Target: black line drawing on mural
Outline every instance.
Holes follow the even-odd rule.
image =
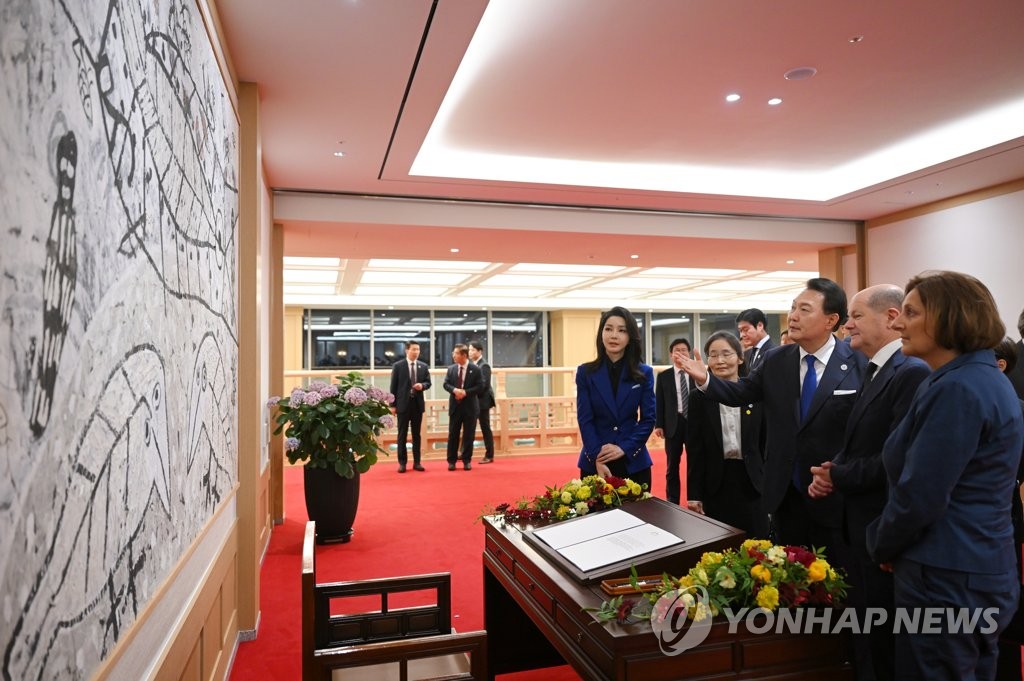
[[[234,402],[228,400],[230,392],[221,350],[215,336],[208,332],[203,338],[197,351],[189,393],[189,413],[186,470],[191,475],[194,465],[198,463],[202,472],[201,484],[205,492],[205,500],[208,509],[212,509],[220,502],[223,491],[230,488],[231,475],[223,460],[232,447],[233,415]]]
[[[119,252],[146,260],[160,279],[168,295],[199,304],[220,320],[235,340],[235,322],[233,289],[234,238],[237,215],[237,185],[234,154],[237,139],[218,128],[214,104],[220,102],[211,83],[200,89],[189,69],[186,50],[191,49],[187,28],[176,23],[190,20],[188,12],[171,10],[172,32],[144,31],[139,7],[110,1],[97,55],[92,55],[63,0],[58,0],[78,37],[76,55],[88,62],[95,75],[110,161],[127,222]],[[151,205],[147,196],[156,196],[157,205]],[[150,194],[144,190],[155,183]]]
[[[52,211],[43,276],[43,317],[42,342],[35,359],[35,369],[28,396],[29,425],[36,439],[41,436],[49,421],[59,364],[73,308],[77,271],[77,249],[74,204],[77,162],[77,141],[73,131],[68,131],[59,140],[56,154],[57,176],[57,192]]]
[[[170,479],[163,357],[152,345],[139,345],[129,350],[108,375],[92,404],[96,405],[77,440],[72,467],[62,501],[57,501],[55,530],[49,538],[44,560],[31,582],[29,591],[4,653],[4,680],[46,678],[51,657],[67,653],[57,641],[63,631],[80,626],[93,627],[84,635],[93,637],[104,657],[121,635],[122,621],[133,622],[140,606],[138,577],[145,563],[152,536],[143,532],[148,514],[160,511],[169,518]]]

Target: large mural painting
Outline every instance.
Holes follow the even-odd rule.
[[[235,482],[237,337],[235,302],[238,120],[195,0],[5,0],[0,7],[0,398],[0,636],[4,680],[89,678],[168,577]]]

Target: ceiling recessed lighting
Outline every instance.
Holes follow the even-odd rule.
[[[863,35],[857,35],[852,37],[847,41],[852,44],[856,44],[862,41],[863,41],[864,37]]]
[[[725,98],[727,102],[735,102],[741,100],[741,95],[737,93],[729,93]]]
[[[768,104],[772,106],[776,106],[782,103],[783,99],[776,97],[775,97],[768,100]]]
[[[631,254],[630,257],[632,259],[638,259],[640,256],[637,254]]]
[[[461,249],[457,248],[451,248],[450,251],[452,253],[459,253]]]
[[[795,260],[789,259],[790,260],[786,260],[786,264],[795,264]]]
[[[815,68],[811,67],[798,67],[791,69],[784,74],[784,78],[787,80],[805,80],[813,77],[817,72]]]
[[[336,157],[344,157],[347,153],[343,151],[336,151],[332,154]]]

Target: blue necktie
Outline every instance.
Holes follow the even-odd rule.
[[[805,420],[817,386],[817,379],[815,367],[815,355],[810,355],[805,356],[804,360],[807,365],[807,371],[803,380],[800,401],[800,407],[801,423]]]

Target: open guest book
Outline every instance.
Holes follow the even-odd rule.
[[[659,549],[683,543],[685,540],[620,509],[614,509],[600,513],[586,516],[573,523],[565,523],[534,530],[534,536],[539,538],[582,571],[588,571],[611,564],[633,559]]]
[[[695,564],[705,551],[716,551],[739,546],[745,536],[742,531],[657,498],[626,504],[619,508],[592,514],[550,525],[524,530],[523,537],[551,562],[584,584],[627,573],[632,565],[642,574],[666,572],[682,574]]]

